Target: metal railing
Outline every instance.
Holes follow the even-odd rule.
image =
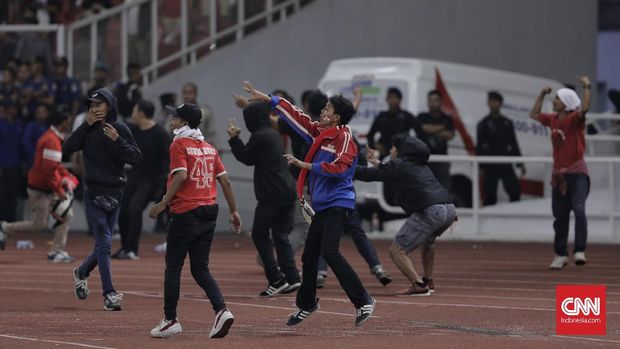
[[[61,56],[65,55],[66,51],[65,40],[66,28],[62,25],[40,25],[38,24],[34,25],[21,24],[17,25],[0,25],[0,32],[5,33],[26,33],[30,32],[49,33],[56,33],[56,55]]]
[[[469,163],[471,167],[470,177],[472,185],[472,208],[457,208],[459,214],[469,215],[473,218],[475,233],[481,234],[480,219],[483,216],[510,217],[551,217],[551,209],[542,212],[497,210],[487,205],[482,209],[480,197],[480,164],[490,164],[539,163],[552,165],[553,157],[533,156],[523,156],[519,157],[509,156],[481,156],[459,155],[432,155],[429,162]],[[607,218],[609,223],[609,237],[620,237],[615,227],[615,219],[620,218],[620,214],[616,200],[616,194],[619,189],[615,179],[615,166],[620,164],[620,157],[586,157],[585,160],[588,165],[595,165],[605,164],[607,168],[607,193],[611,195],[609,208],[603,213],[589,213],[587,217],[598,218]],[[376,199],[381,207],[385,212],[403,214],[402,208],[388,204],[382,194],[366,195],[366,197]],[[382,183],[378,183],[377,192],[382,193]],[[545,183],[551,178],[544,178]]]
[[[285,21],[290,12],[296,13],[306,1],[298,0],[286,0],[274,6],[274,0],[265,0],[265,9],[246,19],[246,0],[237,0],[228,2],[229,7],[236,6],[236,24],[218,31],[218,1],[214,0],[209,1],[208,18],[209,25],[208,36],[194,43],[189,44],[190,12],[188,8],[189,0],[180,0],[180,38],[179,49],[164,57],[160,57],[159,45],[161,37],[160,32],[160,12],[158,0],[133,0],[104,11],[98,14],[77,21],[67,26],[66,32],[67,38],[66,52],[70,62],[69,73],[75,76],[75,66],[72,58],[75,50],[75,37],[77,32],[88,28],[90,45],[89,55],[90,59],[89,75],[92,79],[92,69],[100,56],[97,40],[100,33],[99,24],[120,15],[120,72],[122,80],[127,79],[127,73],[125,68],[130,61],[128,46],[128,21],[130,12],[148,4],[150,12],[150,63],[142,69],[145,86],[159,77],[161,68],[176,61],[180,61],[182,65],[195,64],[198,58],[199,52],[206,49],[211,50],[215,49],[219,40],[234,35],[235,41],[241,40],[249,26],[265,21],[265,26],[270,26],[276,13],[280,21]]]

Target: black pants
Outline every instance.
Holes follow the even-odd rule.
[[[344,222],[344,232],[350,234],[356,246],[358,252],[364,259],[367,263],[370,269],[380,264],[378,256],[373,244],[368,238],[361,225],[359,214],[356,207],[347,217]],[[319,261],[319,272],[327,276],[327,264],[324,258],[322,256]]]
[[[340,207],[331,207],[316,214],[310,226],[304,251],[302,257],[303,269],[302,273],[303,279],[296,298],[297,308],[308,309],[316,305],[316,287],[319,256],[323,256],[334,273],[340,284],[355,307],[358,308],[370,302],[370,297],[356,273],[339,251],[339,243],[344,230],[344,223],[348,216],[352,215],[352,210]]]
[[[149,202],[153,200],[161,191],[161,180],[130,180],[125,187],[123,200],[121,205],[121,209],[119,217],[119,228],[121,236],[121,245],[123,250],[128,251],[133,251],[138,254],[139,243],[142,230],[142,220],[143,212]]]
[[[298,270],[295,265],[294,254],[288,236],[293,228],[294,206],[294,202],[284,204],[272,203],[258,203],[255,212],[252,234],[252,239],[263,262],[265,274],[269,283],[274,284],[282,278],[283,273],[288,283],[296,283],[300,281]],[[275,246],[277,258],[277,263],[274,257],[273,250]]]
[[[589,193],[590,185],[589,177],[585,174],[566,174],[565,176],[567,187],[566,195],[562,195],[559,186],[554,187],[552,193],[552,208],[554,219],[553,227],[555,232],[554,245],[555,253],[560,256],[567,256],[567,243],[569,230],[570,212],[572,210],[575,217],[575,229],[574,252],[585,252],[587,239],[587,219],[585,209],[586,200]]]
[[[501,164],[497,165],[485,165],[481,167],[484,171],[484,178],[483,182],[484,190],[484,205],[493,205],[497,203],[497,189],[499,180],[501,180],[511,202],[520,200],[521,190],[519,181],[511,164]]]
[[[218,211],[218,205],[203,206],[181,214],[172,214],[169,226],[167,241],[164,295],[164,306],[165,316],[168,321],[177,317],[176,310],[179,297],[181,273],[185,258],[189,251],[191,273],[196,282],[206,293],[216,313],[226,307],[223,296],[215,280],[209,271],[208,267],[210,250],[215,228]]]
[[[18,166],[13,167],[0,167],[0,221],[5,221],[12,222],[17,220],[17,207],[18,197],[25,188],[22,182],[22,169]]]

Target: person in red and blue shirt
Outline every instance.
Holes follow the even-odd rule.
[[[247,80],[242,88],[250,94],[250,99],[269,102],[271,109],[308,143],[313,143],[304,162],[287,153],[285,156],[290,164],[302,169],[298,183],[298,195],[301,182],[302,189],[305,176],[309,171],[309,182],[308,189],[315,214],[310,225],[302,260],[302,284],[298,290],[296,301],[298,310],[289,317],[287,325],[291,326],[299,324],[308,316],[319,308],[316,290],[319,258],[322,254],[356,309],[355,325],[359,326],[371,317],[376,302],[367,292],[356,273],[339,251],[340,240],[344,231],[344,221],[353,214],[355,206],[355,194],[353,183],[358,150],[347,124],[355,113],[355,109],[350,101],[340,95],[330,97],[328,102],[322,111],[319,121],[312,121],[310,117],[284,99],[267,95],[255,89]]]
[[[585,204],[590,188],[590,180],[587,167],[584,160],[585,146],[585,118],[590,106],[590,80],[584,75],[581,79],[583,90],[583,104],[575,91],[567,88],[559,89],[553,101],[553,107],[554,113],[549,114],[541,113],[542,106],[545,96],[551,93],[551,87],[546,87],[542,89],[530,113],[530,117],[551,129],[551,139],[553,148],[552,197],[552,210],[554,218],[553,226],[555,233],[554,243],[555,257],[550,265],[550,269],[562,269],[568,262],[567,242],[568,238],[570,215],[571,209],[575,216],[575,241],[573,255],[576,265],[582,265],[586,263],[585,253],[587,236],[587,219],[585,209]]]

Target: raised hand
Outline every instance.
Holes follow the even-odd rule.
[[[243,87],[242,85],[243,90],[247,92],[250,95],[248,99],[251,101],[256,100],[266,101],[270,101],[270,97],[266,94],[262,92],[255,89],[250,82],[246,80],[246,81],[243,82]]]
[[[581,76],[580,79],[581,84],[582,82],[582,86],[587,87],[585,86],[590,86],[590,81],[588,77],[589,76]]]
[[[227,132],[230,138],[238,137],[241,132],[241,129],[237,127],[236,121],[233,117],[232,119],[229,119],[228,128],[227,127]]]
[[[236,94],[233,94],[233,97],[235,101],[235,104],[238,108],[243,109],[249,104],[248,100],[244,97],[240,95]]]
[[[545,86],[541,91],[541,95],[547,95],[551,93],[552,92],[552,88],[549,86]]]

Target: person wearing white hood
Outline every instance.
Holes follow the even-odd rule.
[[[573,254],[575,265],[584,265],[586,261],[585,252],[587,236],[587,219],[585,211],[585,202],[589,192],[590,184],[588,169],[584,160],[585,146],[585,116],[590,106],[590,81],[585,75],[580,79],[583,89],[583,103],[574,90],[566,88],[559,89],[553,102],[553,113],[549,114],[541,113],[542,104],[546,95],[551,93],[551,87],[546,87],[542,89],[530,113],[530,117],[551,129],[551,139],[553,148],[552,197],[552,210],[554,218],[553,226],[555,233],[554,245],[555,257],[550,265],[550,269],[562,269],[568,262],[567,244],[571,209],[575,216],[575,240]]]

